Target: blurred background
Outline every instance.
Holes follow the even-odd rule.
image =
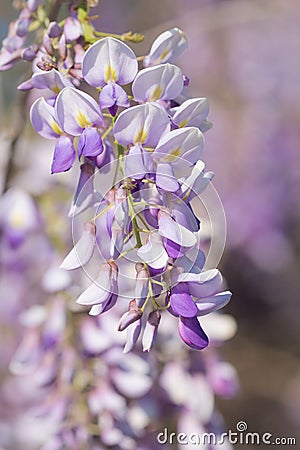
[[[268,432],[278,436],[296,436],[300,443],[300,366],[299,362],[300,326],[300,87],[300,3],[294,0],[151,0],[100,0],[98,26],[104,31],[124,32],[130,30],[145,33],[145,41],[134,48],[140,56],[149,51],[149,45],[159,33],[176,25],[185,31],[190,45],[178,63],[189,78],[191,94],[196,97],[208,97],[210,105],[210,119],[214,126],[206,135],[206,145],[203,157],[208,169],[216,173],[214,182],[225,208],[228,230],[227,243],[221,265],[228,284],[234,295],[226,311],[236,318],[238,325],[238,334],[222,348],[222,355],[235,366],[240,378],[241,389],[235,399],[217,401],[224,416],[227,428],[235,429],[235,424],[242,419],[247,422],[249,431]],[[12,104],[18,101],[15,89],[17,84],[24,79],[24,65],[20,62],[12,72],[2,73],[0,97],[3,150],[0,157],[3,183],[6,164],[5,140],[7,123],[16,120]],[[8,23],[14,14],[9,1],[1,1],[0,39],[6,35]],[[20,176],[23,167],[28,166],[26,144],[17,160],[20,184],[31,190],[30,177]],[[47,183],[50,155],[46,151],[33,162],[43,167],[40,184]]]

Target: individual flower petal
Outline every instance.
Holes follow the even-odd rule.
[[[140,319],[130,324],[127,328],[127,332],[126,337],[125,346],[123,350],[123,353],[128,353],[132,350],[134,346],[137,341],[141,331],[141,319]]]
[[[142,340],[143,350],[145,352],[149,352],[154,342],[156,337],[159,324],[161,319],[161,315],[159,311],[155,310],[151,312],[150,313],[147,320],[147,321],[143,334]]]
[[[190,347],[197,350],[200,350],[207,347],[209,341],[207,336],[201,327],[197,318],[197,317],[188,318],[186,317],[180,317],[178,327],[179,334],[182,340]]]
[[[132,144],[136,145],[137,144],[148,146],[156,146],[159,141],[161,136],[167,131],[169,130],[170,124],[168,116],[165,110],[156,104],[148,103],[147,104],[139,105],[127,109],[120,114],[116,121],[113,131],[115,137],[119,144],[126,146]]]
[[[87,163],[83,163],[80,167],[80,174],[76,191],[68,216],[72,217],[82,212],[94,204],[95,199],[94,196],[94,168],[91,164]]]
[[[147,243],[140,248],[137,252],[138,256],[152,268],[155,269],[160,269],[164,268],[167,264],[168,260],[168,255],[163,245],[161,236],[156,232],[150,234],[147,240]]]
[[[187,39],[184,33],[178,28],[173,28],[164,32],[157,37],[153,43],[149,53],[144,60],[144,66],[146,67],[151,66],[162,63],[170,62],[174,62],[183,52],[188,46]]]
[[[90,260],[92,256],[94,251],[96,230],[95,224],[88,222],[84,224],[82,235],[79,240],[75,245],[71,251],[66,257],[60,266],[61,269],[70,270],[75,269],[84,265]]]
[[[179,96],[183,88],[183,76],[181,71],[177,66],[170,64],[163,64],[158,66],[142,69],[137,75],[132,86],[132,90],[135,100],[139,102],[150,102],[160,100],[171,100]]]
[[[206,315],[212,312],[222,308],[230,301],[232,295],[230,291],[226,291],[224,292],[218,293],[213,296],[204,298],[202,298],[197,301],[197,299],[195,300],[197,304],[198,310],[197,315],[200,316]]]
[[[95,279],[93,284],[88,287],[79,297],[76,302],[83,305],[95,305],[100,304],[104,302],[108,299],[111,294],[111,278],[112,270],[110,264],[102,264],[99,276]]]
[[[171,165],[167,163],[160,163],[157,165],[156,178],[156,186],[161,189],[168,192],[176,192],[179,188],[179,184],[176,178],[175,178],[173,170]]]
[[[196,163],[200,157],[204,142],[204,136],[196,127],[188,127],[187,128],[177,129],[164,134],[161,138],[155,150],[152,154],[153,159],[160,162],[173,164],[175,166],[180,166],[181,168],[188,167]]]
[[[172,120],[179,128],[187,126],[192,127],[200,127],[204,120],[207,116],[209,111],[208,102],[206,98],[194,98],[187,100],[183,103],[177,108],[175,110]]]
[[[197,298],[208,297],[217,292],[222,283],[222,275],[218,269],[213,269],[198,273],[183,273],[179,274],[176,278],[176,282],[189,282],[189,290],[191,294]]]
[[[138,69],[138,64],[134,52],[124,43],[112,37],[107,37],[96,42],[86,52],[83,60],[82,71],[85,81],[92,86],[101,87],[111,82],[116,82],[122,85],[130,83],[134,78]]]
[[[104,86],[100,93],[99,98],[101,109],[108,108],[111,115],[115,116],[119,107],[123,107],[128,108],[130,104],[128,97],[126,93],[122,87],[115,83],[109,83],[108,85]]]
[[[83,155],[87,157],[95,157],[101,154],[104,149],[101,137],[96,128],[86,128],[82,133],[79,139],[78,146],[78,159]]]
[[[182,196],[185,201],[190,201],[196,196],[200,195],[206,188],[214,176],[214,172],[208,172],[204,173],[205,164],[200,159],[193,168],[191,174],[184,180],[182,180],[181,190]]]
[[[68,86],[72,86],[72,83],[61,74],[61,73],[54,69],[47,72],[40,72],[34,73],[30,80],[26,81],[18,86],[18,90],[27,90],[32,88],[41,89],[50,89],[53,93],[58,94],[63,88]]]
[[[70,87],[65,87],[60,93],[57,98],[55,108],[56,116],[61,127],[68,134],[75,136],[80,136],[84,129],[93,126],[99,127],[103,125],[103,118],[99,107],[96,101],[92,97],[80,90]]]
[[[76,156],[72,141],[69,137],[65,136],[61,136],[57,141],[55,147],[53,159],[51,167],[51,174],[56,173],[63,172],[69,170],[72,166],[74,162]]]
[[[45,138],[50,139],[55,139],[61,136],[63,132],[57,122],[55,114],[54,108],[49,105],[42,96],[35,101],[31,107],[30,112],[30,120],[33,127],[38,134]]]
[[[197,306],[189,293],[189,289],[188,288],[187,283],[180,283],[172,289],[172,292],[170,298],[170,305],[174,313],[180,316],[187,317],[193,317],[197,315],[198,310]]]
[[[125,172],[126,176],[139,180],[141,180],[148,173],[153,172],[154,168],[153,162],[150,154],[139,145],[134,145],[130,150],[125,160]]]
[[[160,211],[158,215],[159,233],[162,236],[176,243],[181,246],[186,247],[192,247],[197,243],[197,239],[193,232],[192,232],[186,228],[179,224],[174,221],[169,214],[162,211]]]

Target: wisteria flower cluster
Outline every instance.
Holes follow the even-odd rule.
[[[74,47],[75,62],[70,71],[64,63],[49,64],[38,62],[38,69],[30,79],[19,86],[21,90],[40,89],[48,91],[48,96],[38,98],[31,107],[30,118],[33,127],[42,137],[56,141],[51,169],[52,173],[69,171],[77,159],[82,163],[78,187],[70,214],[72,217],[90,207],[97,207],[98,213],[84,224],[81,237],[61,265],[63,269],[72,270],[88,264],[97,245],[101,256],[100,270],[93,282],[76,300],[80,305],[89,306],[91,315],[99,315],[113,308],[121,296],[129,297],[121,286],[119,264],[124,257],[128,265],[135,267],[135,292],[129,303],[128,310],[120,317],[119,331],[127,330],[126,352],[131,350],[140,337],[144,351],[150,351],[160,322],[162,309],[178,318],[179,335],[186,344],[195,349],[202,349],[208,345],[208,338],[200,324],[201,317],[225,306],[231,298],[231,292],[221,290],[222,278],[218,269],[204,270],[205,256],[200,247],[200,223],[190,202],[202,193],[214,174],[205,170],[205,165],[201,159],[205,132],[212,125],[207,121],[208,105],[206,98],[189,98],[185,90],[190,81],[174,63],[187,46],[187,39],[181,30],[174,28],[161,34],[154,42],[147,57],[138,58],[128,45],[112,36],[102,37],[91,45],[84,44],[78,52],[78,42]],[[59,24],[50,23],[43,40],[43,46],[51,56],[50,46],[56,48],[61,61],[65,52],[64,42],[80,40],[79,20],[72,18],[72,26],[65,20],[64,30],[59,30]],[[99,177],[117,161],[114,180],[100,200],[93,186],[95,176]],[[139,69],[139,59],[144,67]],[[123,175],[119,180],[118,171]]]

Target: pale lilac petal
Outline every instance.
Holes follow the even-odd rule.
[[[205,164],[200,159],[193,168],[191,174],[184,180],[182,180],[182,184],[181,188],[182,196],[184,200],[189,201],[196,196],[200,195],[206,188],[214,176],[214,172],[204,172]]]
[[[161,189],[168,192],[176,192],[179,188],[179,184],[176,178],[175,178],[173,170],[171,165],[167,163],[161,163],[157,165],[156,178],[156,186]]]
[[[205,315],[222,308],[227,305],[231,298],[232,294],[230,291],[225,291],[216,294],[213,296],[204,298],[196,299],[195,300],[197,304],[198,309],[197,316],[201,316]]]
[[[157,232],[153,232],[147,239],[147,243],[140,248],[137,252],[138,256],[152,268],[155,269],[162,269],[167,265],[168,261],[168,255],[163,245],[162,239]]]
[[[74,162],[76,156],[72,141],[69,137],[65,136],[61,136],[57,141],[55,147],[52,165],[51,166],[51,174],[56,173],[63,172],[69,170],[72,166]]]
[[[184,317],[180,317],[178,327],[179,334],[182,340],[190,347],[197,350],[200,350],[207,347],[209,341],[207,336],[201,327],[197,318],[197,317],[188,318]]]
[[[75,245],[71,251],[65,258],[60,266],[61,269],[72,270],[81,267],[87,263],[91,258],[94,252],[95,240],[96,229],[95,224],[88,222],[84,224],[82,235],[79,240]]]
[[[70,87],[66,87],[59,94],[56,101],[55,110],[58,121],[62,129],[67,133],[74,136],[80,136],[84,129],[93,126],[99,127],[103,125],[103,118],[98,104],[92,97],[80,90]]]
[[[188,282],[189,286],[189,290],[192,295],[197,298],[208,297],[217,292],[221,285],[223,280],[221,273],[218,269],[212,269],[204,272],[198,273],[185,273],[179,274],[177,278],[177,282]]]
[[[161,315],[159,311],[155,310],[151,312],[150,313],[147,320],[147,321],[143,334],[142,341],[143,351],[148,353],[151,349],[155,340],[157,333],[159,324],[161,319]]]
[[[144,102],[148,101],[150,102],[160,100],[171,100],[179,96],[183,88],[183,76],[181,71],[177,66],[170,64],[164,64],[143,69],[137,74],[132,86],[132,90],[135,100],[139,102]]]
[[[178,315],[185,317],[193,317],[197,315],[198,309],[190,294],[186,283],[181,283],[173,288],[170,298],[170,304],[173,312]]]
[[[134,145],[130,150],[125,160],[125,174],[129,177],[140,180],[148,173],[153,172],[154,168],[153,162],[150,154],[139,145]]]
[[[181,202],[177,202],[171,212],[174,219],[178,223],[191,231],[196,232],[198,232],[200,227],[200,223],[196,216],[195,216],[189,203]]]
[[[188,167],[196,163],[200,157],[204,142],[204,137],[197,127],[188,127],[170,131],[162,136],[155,150],[152,155],[153,159],[161,162],[173,164],[182,167]]]
[[[172,118],[173,121],[179,128],[187,126],[192,127],[200,127],[204,120],[207,116],[209,111],[208,102],[206,98],[193,98],[186,101],[181,105],[177,108]]]
[[[134,52],[124,43],[112,37],[107,37],[96,42],[89,48],[84,56],[82,70],[83,76],[86,82],[92,86],[101,87],[110,82],[116,82],[122,85],[130,83],[134,78],[138,69],[138,64]]]
[[[43,97],[41,97],[35,101],[31,107],[30,112],[30,120],[33,127],[38,134],[45,138],[50,139],[55,139],[61,136],[63,133],[57,122],[55,114],[54,108],[47,103]]]
[[[189,230],[183,226],[177,223],[172,219],[170,215],[160,210],[158,218],[159,230],[160,235],[168,239],[169,239],[183,247],[192,247],[197,243],[197,239],[194,233]]]
[[[137,341],[140,334],[141,328],[141,319],[140,319],[131,324],[127,327],[127,332],[126,337],[125,346],[123,350],[123,353],[128,353],[133,349],[135,344]]]
[[[76,40],[82,35],[82,31],[80,23],[76,18],[72,17],[68,17],[65,19],[64,26],[64,34],[68,43]]]
[[[95,157],[99,155],[103,152],[104,147],[103,146],[102,140],[100,135],[96,128],[86,128],[82,133],[79,139],[78,146],[78,159],[83,155],[87,157]]]
[[[114,117],[116,113],[119,106],[126,108],[130,106],[130,103],[127,95],[123,88],[115,83],[110,83],[102,88],[99,96],[99,100],[101,109],[108,108],[111,113]]]
[[[139,398],[144,396],[150,389],[152,385],[152,381],[151,377],[147,375],[133,370],[129,371],[126,371],[118,369],[112,369],[111,372],[111,378],[114,384],[119,392],[126,397],[131,398]]]
[[[80,174],[76,191],[68,216],[72,217],[82,212],[94,204],[94,168],[91,164],[87,163],[83,163],[80,167]]]
[[[108,299],[111,294],[111,271],[112,273],[111,267],[107,264],[102,264],[101,267],[99,276],[95,279],[93,284],[88,287],[79,297],[76,302],[83,305],[93,305],[100,304],[104,302]]]
[[[178,28],[173,28],[166,31],[161,34],[156,38],[151,47],[149,54],[145,57],[144,62],[144,66],[146,67],[168,62],[174,62],[183,52],[187,47],[188,43],[185,34]]]
[[[115,137],[119,144],[126,146],[132,144],[136,145],[137,144],[148,146],[156,146],[161,136],[170,129],[170,124],[168,116],[165,110],[156,104],[148,103],[146,104],[132,107],[122,112],[116,121],[113,132]]]

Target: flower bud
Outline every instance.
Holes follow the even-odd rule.
[[[25,61],[31,62],[32,61],[35,59],[37,51],[37,47],[35,46],[31,46],[24,49],[21,54],[21,58]]]
[[[51,38],[57,38],[61,37],[63,29],[62,31],[62,29],[58,24],[57,22],[53,21],[49,24],[48,28],[47,33],[50,39]]]
[[[43,45],[45,49],[50,56],[53,56],[54,54],[54,50],[51,39],[50,38],[46,32],[43,37]]]
[[[136,305],[136,301],[134,298],[129,304],[129,310],[123,314],[120,320],[118,328],[118,331],[122,331],[126,329],[129,325],[135,322],[141,318],[143,313],[143,311]]]

